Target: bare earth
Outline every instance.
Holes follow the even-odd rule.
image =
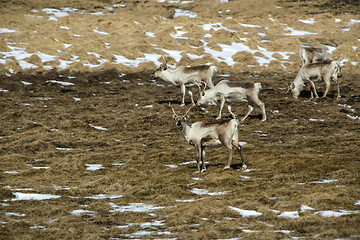
[[[4,1],[0,3],[0,207],[0,239],[294,239],[360,239],[360,93],[360,54],[360,7],[358,1],[347,1],[346,5],[338,1],[232,1],[228,3],[216,1],[49,1]],[[247,171],[241,170],[240,156],[235,154],[231,169],[223,170],[228,154],[224,148],[207,150],[207,173],[196,174],[195,151],[181,137],[172,119],[170,101],[180,115],[189,107],[180,107],[180,89],[150,75],[162,61],[161,55],[166,55],[172,67],[210,63],[218,67],[215,83],[222,79],[262,83],[261,99],[266,105],[268,120],[262,123],[259,107],[241,124],[240,137],[248,167]],[[327,47],[333,60],[342,58],[341,99],[337,100],[334,83],[326,99],[309,100],[310,92],[305,90],[297,101],[285,93],[287,86],[295,77],[300,68],[299,48],[306,45]],[[189,122],[215,122],[218,106],[191,109]],[[232,108],[241,117],[247,111],[247,105],[243,104]],[[324,91],[324,83],[316,83],[320,96]],[[225,108],[222,116],[229,120],[230,116]]]

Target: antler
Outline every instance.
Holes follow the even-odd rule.
[[[285,84],[287,85],[287,90],[285,94],[286,94],[291,90],[291,86],[289,84]]]
[[[164,54],[162,57],[164,61],[165,64],[167,64],[167,61],[165,57],[164,58]]]
[[[170,102],[169,101],[169,106],[170,106],[172,110],[174,115],[177,117],[178,117],[178,116],[172,106]]]
[[[205,91],[207,84],[206,86],[206,82],[204,82],[204,90],[203,88],[202,92]]]
[[[201,88],[201,84],[205,84],[205,88],[206,87],[206,83],[204,81],[200,81],[200,83],[198,82],[194,82],[196,86],[197,85],[199,89],[199,90],[200,95],[202,91]]]
[[[192,108],[192,105],[186,112],[184,115],[185,117],[188,113]]]
[[[178,116],[175,111],[170,102],[169,101],[169,106],[170,106],[172,110],[174,115],[177,117],[178,117]],[[191,109],[193,107],[191,106],[186,112],[183,116],[186,116]]]

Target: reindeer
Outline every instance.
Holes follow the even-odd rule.
[[[223,145],[229,150],[229,158],[224,168],[224,170],[229,168],[233,157],[233,152],[234,148],[238,150],[240,154],[242,162],[242,169],[246,169],[247,167],[243,156],[241,147],[239,143],[239,133],[238,135],[239,127],[239,121],[236,119],[232,119],[228,122],[215,124],[205,124],[202,122],[196,122],[191,124],[187,123],[187,119],[189,118],[188,113],[192,107],[189,108],[183,116],[178,116],[173,108],[169,102],[169,104],[173,112],[173,119],[175,120],[177,128],[181,133],[186,142],[194,147],[196,151],[197,172],[206,172],[205,157],[205,147],[219,147]]]
[[[165,63],[158,68],[154,73],[153,76],[158,77],[181,88],[182,98],[181,106],[185,106],[185,91],[186,89],[191,99],[192,104],[195,105],[195,104],[191,87],[195,86],[199,86],[203,83],[210,88],[214,86],[213,82],[215,74],[218,71],[216,66],[203,65],[190,67],[186,67],[182,66],[173,70],[168,68],[166,59],[163,57]]]
[[[232,103],[248,102],[248,111],[245,115],[240,121],[244,121],[250,114],[253,110],[253,103],[259,106],[262,112],[262,121],[266,121],[267,117],[266,116],[265,105],[259,98],[259,93],[261,89],[261,83],[251,83],[230,81],[226,80],[222,80],[213,88],[206,90],[202,91],[200,96],[197,102],[197,107],[205,104],[216,105],[220,100],[220,110],[218,115],[216,119],[221,119],[222,110],[226,101],[228,105],[228,110],[233,118],[236,118],[236,116],[231,110]]]
[[[330,56],[329,55],[326,50],[327,49],[321,48],[309,47],[305,47],[300,49],[299,54],[301,60],[303,65],[326,60],[331,60]]]
[[[341,69],[339,61],[331,60],[327,60],[318,62],[305,65],[301,68],[298,74],[294,80],[289,86],[288,91],[291,90],[292,95],[295,99],[299,97],[300,93],[305,89],[307,83],[309,83],[311,87],[311,100],[313,97],[313,93],[317,99],[319,97],[317,93],[314,81],[322,80],[325,82],[326,88],[324,93],[322,97],[326,97],[328,92],[330,88],[331,80],[335,82],[337,86],[337,93],[338,91],[337,99],[341,98],[339,85],[338,78],[342,76]]]

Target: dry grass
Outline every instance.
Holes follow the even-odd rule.
[[[66,59],[73,55],[79,56],[82,63],[72,63],[66,71],[55,70],[59,60],[43,63],[55,69],[47,72],[35,55],[27,61],[40,65],[37,69],[22,71],[16,61],[8,61],[0,67],[0,91],[0,106],[0,239],[288,239],[292,238],[313,239],[360,239],[360,190],[359,69],[351,64],[360,60],[356,50],[359,24],[355,24],[344,33],[344,25],[357,16],[359,7],[354,0],[346,5],[339,5],[334,1],[240,1],[231,1],[227,4],[214,3],[210,9],[196,0],[193,5],[161,3],[155,1],[55,1],[21,0],[0,2],[0,18],[6,28],[19,30],[18,34],[0,35],[0,52],[9,51],[7,42],[30,42],[26,50],[33,53],[39,51]],[[327,98],[309,101],[309,91],[305,91],[297,101],[286,95],[284,87],[295,78],[300,62],[297,54],[291,54],[287,63],[281,65],[282,57],[278,53],[273,55],[278,61],[272,61],[265,68],[259,65],[252,54],[241,52],[234,55],[235,67],[216,61],[207,54],[193,63],[188,57],[182,57],[177,66],[212,62],[220,68],[215,83],[222,78],[237,81],[262,82],[261,98],[266,105],[268,120],[261,123],[261,112],[257,107],[241,126],[240,141],[248,143],[242,147],[250,171],[240,171],[240,157],[235,154],[231,170],[222,170],[227,158],[226,149],[211,149],[207,150],[208,172],[195,175],[195,152],[182,138],[176,128],[168,104],[169,100],[179,113],[187,111],[180,107],[180,90],[159,80],[155,81],[151,76],[155,64],[143,63],[136,69],[113,63],[113,53],[133,59],[149,52],[164,53],[153,49],[154,45],[198,55],[204,54],[200,40],[206,32],[199,25],[220,22],[226,27],[237,29],[236,33],[211,30],[212,40],[208,46],[216,50],[219,43],[228,44],[249,36],[248,46],[255,50],[262,39],[257,35],[266,29],[243,27],[239,23],[256,24],[268,27],[266,48],[270,51],[296,51],[303,43],[336,46],[333,58],[346,57],[349,61],[344,64],[340,100],[336,100],[334,85]],[[86,14],[75,14],[57,21],[49,21],[45,12],[31,13],[32,9],[39,10],[46,7],[60,8],[65,6],[86,9]],[[201,121],[214,122],[219,107],[210,106],[204,110],[197,108],[191,109],[189,122]],[[283,37],[285,23],[299,30],[315,31],[320,34],[304,37]],[[50,194],[59,198],[43,200],[15,200],[18,193]],[[95,51],[109,61],[91,71],[81,64],[88,61],[98,65],[97,60],[87,51]],[[126,2],[127,8],[115,8],[114,13],[95,17],[91,14],[106,6]],[[183,9],[198,13],[198,19],[172,18],[178,5]],[[168,36],[180,23],[190,40],[179,40]],[[262,214],[258,216],[243,216],[233,209],[251,210]],[[299,21],[294,21],[294,16],[299,19],[315,18],[317,25],[304,25]],[[248,107],[244,104],[234,107],[234,111],[241,117]],[[142,27],[148,32],[155,32],[158,38],[148,38],[145,44]],[[84,38],[75,37],[58,26],[69,26],[72,33],[84,34]],[[112,33],[106,36],[94,35],[94,27]],[[47,80],[73,82],[74,86],[62,86]],[[331,217],[323,216],[327,211],[344,215]],[[103,168],[93,171],[88,169],[98,163]],[[133,23],[137,21],[145,23],[132,29]],[[12,68],[16,73],[9,76],[4,73]],[[319,83],[320,93],[324,92],[324,84]],[[105,48],[103,42],[108,42],[112,49]],[[342,18],[342,22],[333,22],[336,17]],[[270,15],[277,21],[271,21],[265,17]],[[67,49],[62,43],[73,43]],[[32,84],[26,86],[21,80]]]
[[[216,239],[240,237],[262,239],[295,237],[352,238],[359,235],[359,213],[330,218],[319,215],[318,211],[359,211],[355,204],[359,199],[359,121],[347,118],[348,110],[337,104],[348,104],[356,113],[360,111],[358,97],[343,84],[343,98],[338,102],[332,94],[329,98],[309,102],[305,96],[296,101],[284,95],[279,83],[281,79],[291,80],[286,76],[261,75],[256,80],[273,87],[263,90],[262,99],[266,103],[269,120],[264,123],[260,122],[261,114],[259,108],[245,121],[240,131],[240,140],[248,143],[243,148],[251,172],[239,171],[240,158],[236,154],[232,170],[222,171],[228,153],[223,149],[208,149],[208,172],[195,175],[195,163],[181,164],[194,160],[194,151],[187,146],[176,129],[172,120],[168,102],[178,103],[178,89],[174,87],[158,87],[147,73],[117,77],[114,71],[100,73],[75,75],[77,79],[55,78],[73,82],[76,86],[62,87],[56,84],[44,84],[49,75],[32,76],[19,74],[11,78],[2,76],[3,87],[11,90],[1,94],[1,144],[2,222],[1,234],[8,239],[61,238],[80,238],[85,239],[106,238],[148,238]],[[60,195],[59,199],[11,201],[13,192],[27,192]],[[142,203],[164,208],[146,212],[123,212],[115,210],[131,203]],[[192,110],[190,121],[213,121],[218,108],[208,107],[209,115],[196,108]],[[257,217],[242,217],[228,206],[249,210],[255,210],[263,214]],[[123,195],[115,199],[95,199],[87,198],[98,194]],[[298,211],[299,218],[280,218],[279,213]],[[103,168],[95,171],[86,170],[86,164],[102,164]],[[248,80],[244,74],[231,73],[231,79]],[[206,189],[210,194],[199,195],[192,193],[193,189]],[[109,85],[96,80],[100,76],[113,79]],[[78,215],[71,212],[78,209],[92,211]],[[246,105],[236,107],[236,112],[243,113],[246,109]],[[105,127],[107,131],[98,130],[88,124]],[[300,211],[303,204],[314,209],[307,211]],[[21,85],[20,80],[34,83],[29,86]],[[26,216],[8,216],[4,213],[18,213]],[[186,110],[174,105],[179,112]],[[64,151],[59,148],[70,148],[74,150]],[[324,180],[335,180],[328,183],[320,183]],[[18,174],[4,173],[17,170]],[[46,169],[34,169],[34,167],[49,167]],[[357,76],[345,76],[345,80]],[[41,225],[47,229],[34,228]],[[177,165],[173,169],[166,165]],[[82,99],[75,102],[73,97]]]

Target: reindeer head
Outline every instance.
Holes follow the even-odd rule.
[[[154,77],[160,77],[162,72],[166,71],[168,67],[167,66],[167,62],[164,56],[163,55],[164,63],[165,64],[163,64],[158,68],[156,70],[153,74]]]
[[[169,104],[169,105],[171,108],[173,112],[173,119],[175,120],[177,129],[180,131],[182,131],[184,127],[187,123],[186,122],[189,117],[188,115],[187,115],[189,111],[190,111],[192,107],[189,108],[183,116],[178,116],[175,111],[173,107],[172,107],[170,103]]]
[[[287,90],[285,94],[287,94],[290,90],[291,92],[291,93],[293,97],[293,98],[297,99],[302,91],[306,87],[304,83],[298,82],[293,82],[289,85],[288,86]]]
[[[338,78],[336,77],[342,77],[342,75],[340,63],[341,59],[338,61],[337,60],[335,67],[334,72],[332,77],[336,79]]]

